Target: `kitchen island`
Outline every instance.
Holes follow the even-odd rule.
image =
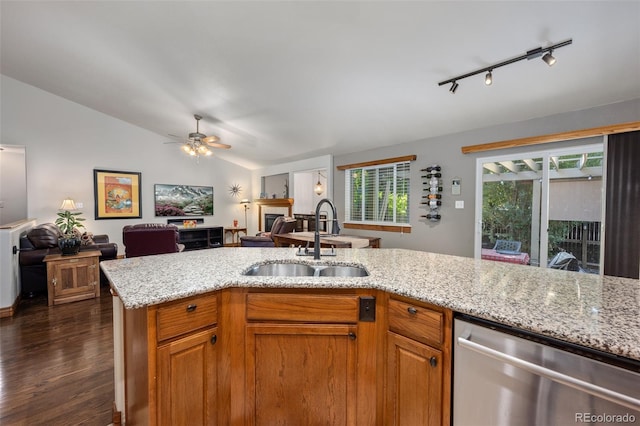
[[[379,328],[370,328],[367,322],[344,320],[346,333],[361,345],[363,338],[376,354],[385,350],[385,331],[389,322],[386,297],[396,304],[415,303],[429,310],[429,314],[439,315],[444,339],[426,347],[441,351],[443,371],[443,424],[447,423],[447,386],[450,352],[450,317],[452,312],[460,312],[632,360],[640,360],[640,282],[636,280],[591,275],[401,249],[338,249],[336,257],[325,257],[319,261],[295,255],[295,249],[224,248],[220,249],[101,262],[101,266],[110,281],[125,318],[127,313],[132,313],[132,318],[143,318],[157,327],[155,306],[165,307],[193,297],[213,295],[219,315],[218,323],[206,325],[220,330],[217,334],[206,335],[208,339],[228,340],[244,328],[244,322],[251,320],[246,304],[257,291],[258,306],[274,294],[282,293],[282,300],[291,295],[317,294],[318,298],[333,294],[347,307],[352,296],[361,299],[377,297]],[[365,277],[272,277],[243,275],[253,264],[274,261],[284,262],[361,265],[370,273]],[[357,378],[361,393],[371,396],[375,409],[370,418],[382,425],[384,376],[380,373],[373,377]],[[245,352],[240,351],[231,356],[222,356],[217,384],[243,391],[253,389],[248,376],[254,377],[255,372],[248,373],[240,386],[227,376],[240,367],[234,357],[244,358]],[[227,390],[217,401],[220,410],[239,423],[238,417],[247,412],[245,404],[230,397],[235,392]],[[360,359],[355,354],[354,365],[368,362],[382,371],[389,356]],[[157,390],[155,381],[156,355],[148,359],[150,392]],[[259,346],[257,335],[246,331],[241,343],[253,348]],[[128,336],[119,332],[123,342],[116,342],[116,354],[126,352]],[[277,317],[258,331],[264,333],[281,325]],[[122,329],[120,313],[115,312],[116,333]],[[373,389],[365,392],[362,388],[367,382]],[[257,326],[248,324],[246,329],[254,331]],[[151,346],[149,331],[145,345]],[[363,407],[360,411],[368,413],[371,407]],[[255,408],[255,400],[247,403]],[[336,327],[326,327],[327,333]],[[239,288],[237,292],[224,292]]]

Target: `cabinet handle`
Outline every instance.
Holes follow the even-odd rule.
[[[210,343],[213,345],[215,345],[217,341],[217,335],[213,334],[210,340]]]
[[[356,334],[353,332],[349,332],[348,335],[348,337],[352,340],[356,340]]]
[[[432,367],[436,367],[437,365],[437,357],[433,356],[429,359],[429,362]]]
[[[56,286],[57,282],[57,278],[53,278],[52,281],[53,286]]]
[[[413,315],[417,314],[417,309],[411,306],[407,308],[407,310],[409,313],[409,314]]]
[[[196,310],[197,306],[196,304],[189,304],[186,309],[188,313],[189,312],[192,312]]]

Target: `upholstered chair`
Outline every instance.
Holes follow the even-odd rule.
[[[284,234],[293,232],[296,226],[296,220],[290,217],[280,216],[275,219],[270,232],[260,233],[255,236],[243,236],[240,238],[241,242],[241,247],[276,247],[271,235],[280,234]]]
[[[125,257],[129,258],[134,257],[177,252],[181,251],[182,245],[179,244],[179,236],[178,229],[175,225],[155,223],[147,223],[143,224],[128,225],[123,228],[123,243],[125,247]]]

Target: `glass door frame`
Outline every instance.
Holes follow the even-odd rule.
[[[602,187],[601,230],[601,242],[605,239],[604,231],[605,215],[606,162],[606,146],[607,138],[603,137],[601,142],[592,142],[570,147],[545,150],[522,152],[476,158],[475,219],[474,246],[474,257],[480,260],[482,251],[483,215],[483,171],[485,163],[512,161],[516,159],[535,158],[542,158],[542,173],[540,209],[539,266],[546,267],[549,261],[547,250],[548,243],[550,166],[549,166],[551,157],[591,152],[602,151],[604,155],[602,169]],[[600,265],[603,266],[603,250],[600,252]]]

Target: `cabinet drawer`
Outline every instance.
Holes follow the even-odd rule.
[[[217,321],[217,299],[215,295],[206,295],[202,296],[197,296],[173,302],[169,302],[160,306],[157,311],[157,339],[160,341],[186,333],[206,326],[215,324]]]
[[[358,317],[359,297],[354,295],[309,295],[273,293],[275,294],[258,293],[247,295],[247,320],[268,321],[273,320],[324,323],[357,323]]]
[[[440,346],[443,342],[443,313],[419,305],[391,299],[389,301],[389,329],[394,332],[426,344]]]

